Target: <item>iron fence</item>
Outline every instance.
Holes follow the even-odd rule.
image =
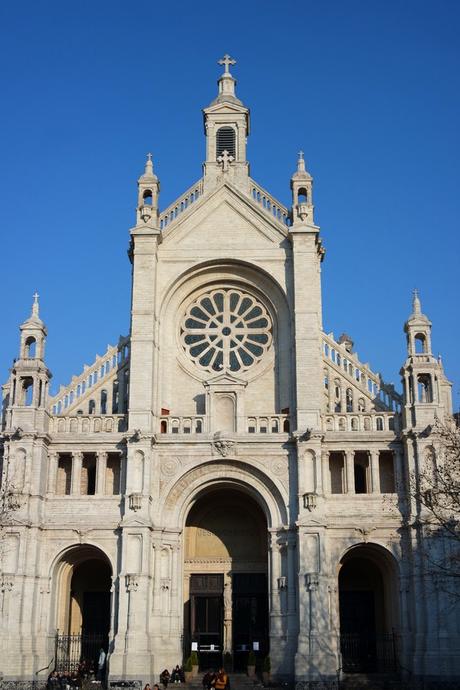
[[[95,633],[82,634],[64,635],[57,633],[55,643],[55,670],[59,672],[76,671],[85,668],[88,672],[97,670],[98,666],[98,660],[101,647],[107,652],[108,642],[107,635]]]
[[[342,656],[342,671],[345,673],[391,673],[397,671],[397,652],[396,637],[394,633],[376,634],[349,633],[340,635],[340,648]]]

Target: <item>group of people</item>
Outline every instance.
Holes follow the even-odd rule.
[[[205,673],[202,680],[203,690],[230,690],[230,684],[228,675],[224,669],[221,668],[216,672],[209,670]],[[177,665],[171,673],[165,668],[160,675],[160,682],[164,690],[166,690],[169,683],[178,684],[185,682],[185,674],[182,666]],[[146,684],[143,690],[160,690],[160,686],[158,684],[154,684],[152,689],[150,684]]]
[[[220,668],[217,673],[209,669],[204,675],[202,680],[203,690],[230,690],[229,676],[223,668]]]
[[[59,672],[55,670],[49,675],[47,682],[47,690],[72,690],[81,688],[85,680],[93,681],[96,680],[100,682],[104,681],[105,666],[107,655],[102,646],[99,651],[95,662],[84,660],[80,662],[77,669],[73,671],[65,671]]]
[[[53,671],[49,676],[47,682],[47,690],[70,690],[73,688],[81,688],[81,678],[77,671],[69,672],[61,672]]]
[[[185,682],[185,674],[182,666],[177,665],[170,674],[168,669],[164,669],[160,675],[160,682],[166,690],[169,683],[179,684]],[[159,686],[155,685],[154,690]]]

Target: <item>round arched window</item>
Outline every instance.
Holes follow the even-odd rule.
[[[253,296],[240,290],[230,288],[211,290],[197,298],[188,308],[181,322],[180,329],[180,338],[185,351],[198,367],[213,372],[225,371],[236,372],[245,371],[260,361],[272,343],[272,324],[270,316],[262,303]]]

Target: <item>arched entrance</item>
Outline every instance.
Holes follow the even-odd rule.
[[[397,625],[396,588],[397,576],[396,567],[392,556],[376,545],[362,545],[349,550],[342,559],[339,574],[339,600],[342,664],[343,671],[349,673],[368,673],[393,671],[396,667],[396,631]]]
[[[246,669],[248,652],[252,649],[260,660],[268,653],[269,629],[268,619],[267,542],[267,521],[262,509],[252,497],[237,488],[208,488],[208,490],[197,498],[187,516],[184,539],[184,628],[185,654],[197,650],[201,668],[215,667],[222,663],[223,655],[232,654],[234,670]]]
[[[56,664],[58,670],[75,670],[82,662],[96,669],[101,646],[107,654],[111,619],[111,593],[112,571],[111,566],[105,554],[94,546],[84,545],[77,546],[66,552],[57,565],[56,574],[56,626],[57,630],[56,641]]]

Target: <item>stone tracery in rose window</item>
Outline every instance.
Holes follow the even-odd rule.
[[[272,324],[270,316],[263,304],[252,295],[234,288],[222,288],[210,291],[197,298],[188,308],[181,322],[180,331],[180,338],[185,351],[198,367],[213,372],[243,372],[259,362],[270,347],[272,340]]]

